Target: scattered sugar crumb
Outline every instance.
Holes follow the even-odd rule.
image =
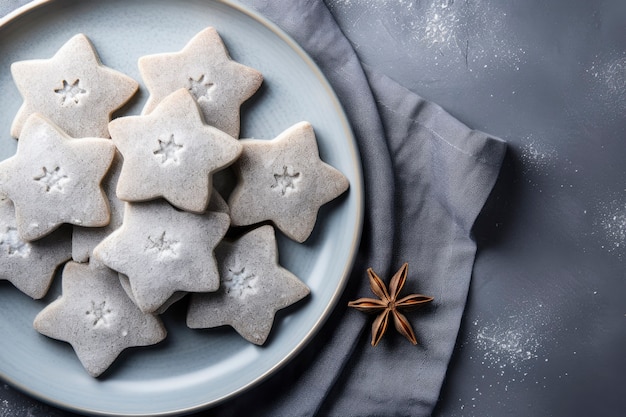
[[[603,113],[606,117],[621,120],[626,109],[626,51],[616,53],[616,51],[606,55],[596,55],[584,71],[591,88],[588,94],[588,99],[601,105]]]
[[[471,377],[475,382],[475,386],[468,391],[465,398],[459,398],[457,412],[459,416],[484,416],[493,411],[481,409],[481,404],[491,404],[495,402],[499,405],[505,406],[508,398],[517,393],[519,389],[532,384],[547,389],[550,380],[540,372],[549,360],[542,345],[550,341],[550,332],[558,318],[553,316],[543,304],[532,301],[526,301],[509,307],[501,319],[484,319],[478,318],[472,321],[468,336],[461,346],[463,348],[467,346],[476,354],[469,357],[478,367],[483,369],[484,374]],[[561,372],[554,380],[561,380],[569,375],[568,372]],[[481,401],[481,398],[489,398],[489,401]],[[491,377],[485,378],[485,373]]]
[[[615,199],[608,202],[598,203],[597,217],[593,224],[599,231],[600,246],[607,251],[620,257],[626,255],[626,204],[625,200]]]
[[[62,415],[60,411],[54,410],[43,404],[37,403],[33,400],[27,398],[22,404],[17,404],[7,399],[0,400],[0,417],[40,417],[44,416],[49,417],[61,417]],[[8,391],[10,388],[7,384],[3,384],[3,389]]]
[[[607,96],[623,96],[626,92],[626,52],[616,57],[605,57],[596,55],[590,66],[585,71],[588,75],[597,81],[599,85],[605,87],[605,91],[601,92],[601,96],[605,96],[605,98],[610,98]]]
[[[519,70],[524,61],[525,50],[516,44],[516,40],[511,37],[507,27],[507,13],[486,1],[472,1],[435,0],[423,4],[419,20],[415,23],[413,39],[428,48],[433,49],[438,54],[445,55],[450,65],[463,64],[468,72],[481,69],[475,73],[483,73],[492,68],[498,70],[507,68]],[[450,59],[451,54],[456,60]]]
[[[538,172],[544,174],[547,168],[554,167],[557,156],[556,150],[549,144],[534,137],[534,135],[529,135],[523,139],[522,152],[522,158],[525,172],[532,171]]]
[[[497,321],[478,326],[474,340],[475,345],[482,354],[481,364],[490,369],[495,369],[500,376],[504,376],[508,368],[518,372],[523,369],[526,361],[537,359],[542,336],[534,320],[526,321],[523,316],[511,316],[504,322]]]
[[[507,13],[491,2],[483,1],[438,0],[422,1],[394,0],[333,0],[327,2],[331,11],[340,8],[349,9],[358,8],[359,13],[374,14],[382,10],[386,11],[376,22],[384,27],[387,35],[402,43],[402,50],[409,54],[413,51],[420,50],[420,61],[428,60],[434,67],[444,66],[451,70],[461,69],[480,77],[488,69],[510,69],[519,70],[525,62],[525,48],[517,44],[517,40],[510,32]]]

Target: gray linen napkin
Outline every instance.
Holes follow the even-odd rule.
[[[363,67],[349,42],[322,1],[298,0],[243,0],[289,33],[313,58],[331,82],[351,121],[360,149],[364,173],[366,215],[359,255],[343,298],[318,337],[288,366],[260,386],[212,410],[219,415],[243,415],[301,416],[324,415],[349,416],[429,416],[435,406],[455,343],[467,296],[476,250],[471,234],[471,228],[496,180],[506,147],[503,141],[468,128],[436,105],[428,102],[383,75]],[[373,318],[346,307],[347,301],[364,296],[372,297],[365,271],[370,265],[386,282],[403,262],[409,262],[409,279],[402,294],[417,292],[436,297],[433,305],[407,316],[416,330],[419,346],[413,346],[391,328],[376,349],[370,346],[370,324]]]

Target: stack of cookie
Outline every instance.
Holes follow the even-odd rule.
[[[18,141],[16,155],[0,163],[0,235],[1,279],[5,279],[33,299],[45,297],[58,267],[63,265],[61,297],[44,307],[34,320],[34,328],[46,336],[71,343],[84,368],[94,377],[103,373],[126,347],[156,344],[167,336],[159,314],[191,292],[186,323],[193,329],[229,325],[250,342],[262,346],[270,332],[276,311],[297,302],[309,293],[309,289],[298,277],[279,265],[275,229],[302,244],[312,234],[320,207],[345,192],[350,187],[344,174],[320,160],[313,127],[307,122],[298,123],[271,140],[239,139],[241,105],[257,92],[263,81],[262,73],[232,60],[216,29],[208,28],[196,35],[180,52],[140,57],[139,69],[149,96],[141,115],[112,118],[140,89],[137,81],[102,64],[91,42],[82,33],[69,40],[52,58],[13,63],[13,78],[24,99],[10,132]],[[227,203],[213,185],[213,174],[230,166],[236,177]],[[226,238],[232,226],[237,226],[237,239]]]

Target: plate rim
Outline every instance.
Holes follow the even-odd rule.
[[[348,116],[330,81],[311,57],[292,37],[276,24],[255,10],[234,0],[204,0],[208,3],[220,3],[248,16],[267,28],[289,46],[305,63],[324,87],[333,104],[341,122],[345,140],[349,142],[349,156],[357,178],[351,179],[349,193],[355,193],[355,226],[348,258],[332,296],[307,334],[284,356],[265,372],[237,389],[225,395],[196,405],[153,413],[134,413],[130,414],[91,409],[71,404],[32,389],[2,373],[0,378],[14,388],[38,400],[71,412],[87,412],[94,415],[123,416],[164,416],[197,412],[213,407],[235,397],[256,386],[275,374],[295,358],[318,334],[336,307],[349,279],[356,260],[361,240],[364,220],[364,179],[358,144]],[[58,0],[32,0],[0,18],[0,31],[38,9],[56,2]]]

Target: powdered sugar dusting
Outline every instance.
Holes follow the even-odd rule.
[[[594,223],[596,227],[600,232],[600,240],[601,247],[611,253],[616,255],[620,258],[626,254],[626,201],[622,200],[616,198],[608,202],[598,203],[597,218]]]
[[[35,402],[29,399],[26,401],[13,401],[6,398],[0,401],[0,417],[40,417],[44,416],[51,417],[60,417],[62,413],[51,409],[45,405]],[[4,391],[9,391],[10,387],[4,383],[2,387]]]
[[[547,168],[554,166],[557,153],[554,147],[544,141],[536,139],[533,135],[529,135],[524,140],[521,151],[522,153],[522,157],[525,167],[525,171],[533,170],[534,171],[543,171]]]
[[[590,83],[591,89],[588,94],[588,99],[598,103],[601,106],[605,116],[621,119],[626,109],[626,51],[619,53],[615,53],[603,55],[596,55],[586,69],[585,73]]]
[[[543,179],[547,179],[554,171],[558,157],[556,149],[550,144],[535,137],[532,133],[522,140],[521,151],[522,171],[528,183],[531,187],[539,192],[543,192]]]
[[[488,360],[491,366],[497,366],[503,376],[505,366],[511,366],[517,369],[520,363],[537,357],[536,351],[539,344],[538,340],[527,333],[523,333],[513,329],[501,329],[497,326],[479,328],[476,338],[478,344],[484,351],[484,358]]]
[[[434,49],[436,53],[433,59],[437,60],[439,55],[446,56],[446,61],[453,57],[449,65],[463,64],[468,72],[488,72],[493,68],[507,68],[519,70],[524,61],[525,50],[516,44],[515,40],[511,38],[506,29],[507,13],[497,9],[487,2],[481,1],[438,0],[424,3],[425,10],[418,14],[422,18],[417,22],[415,39],[429,48]]]
[[[541,371],[549,360],[548,354],[544,346],[555,343],[550,336],[558,319],[552,316],[544,304],[527,301],[507,308],[503,315],[492,319],[475,318],[471,324],[468,335],[461,348],[469,348],[473,354],[469,357],[476,369],[477,376],[472,378],[476,385],[468,391],[463,398],[458,398],[457,416],[480,416],[491,415],[495,410],[480,409],[482,404],[496,404],[505,407],[507,402],[520,388],[531,386],[546,388],[548,383],[548,376]],[[568,373],[564,372],[557,376],[559,380],[568,377]],[[487,401],[481,400],[488,397]]]
[[[371,32],[382,26],[385,30],[379,35],[392,37],[397,42],[401,52],[410,55],[415,51],[419,51],[419,60],[435,67],[444,66],[451,70],[461,69],[473,73],[477,76],[492,69],[510,69],[519,70],[521,65],[525,63],[525,50],[510,33],[507,12],[499,8],[497,3],[480,0],[431,0],[427,1],[389,0],[333,0],[328,2],[330,9],[358,9],[358,18],[354,19],[354,26],[367,19],[371,26],[360,30],[367,29]]]
[[[446,0],[438,2],[434,2],[428,7],[423,15],[424,19],[421,26],[421,36],[417,38],[424,42],[430,47],[448,47],[456,42],[458,36],[459,18],[453,10],[454,0]],[[418,32],[420,32],[420,28],[414,27]]]
[[[527,361],[535,360],[539,357],[541,344],[543,338],[542,331],[544,324],[541,320],[540,312],[543,306],[539,305],[527,314],[511,315],[502,320],[483,323],[479,320],[474,321],[475,331],[473,342],[482,354],[481,363],[490,369],[495,369],[500,376],[504,376],[507,370],[512,369],[516,374],[524,370]]]
[[[438,53],[448,56],[451,52],[455,54],[458,62],[463,62],[469,72],[488,69],[493,66],[504,66],[519,70],[522,63],[525,52],[523,48],[516,46],[514,41],[510,39],[506,31],[507,13],[498,10],[486,2],[482,1],[469,1],[440,0],[424,3],[424,10],[417,16],[422,16],[415,26],[416,34],[415,39],[430,48],[436,48]]]
[[[622,54],[616,57],[601,57],[596,55],[595,60],[591,62],[590,68],[586,69],[586,73],[607,89],[604,95],[617,96],[623,95],[626,91],[626,52],[623,52]]]
[[[621,96],[626,93],[626,56],[622,56],[608,63],[604,72],[605,82],[610,93],[617,96]]]

